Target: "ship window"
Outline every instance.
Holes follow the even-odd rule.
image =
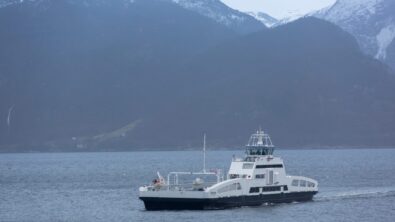
[[[288,191],[288,186],[286,184],[283,188],[283,191]]]
[[[281,186],[271,186],[269,187],[262,187],[262,192],[268,192],[277,191],[281,191]]]
[[[236,183],[236,188],[237,190],[241,190],[241,186],[240,183]]]
[[[283,165],[281,164],[274,164],[270,165],[258,165],[256,166],[257,170],[259,168],[283,168]]]
[[[299,180],[293,180],[292,182],[292,186],[298,186],[299,182]]]
[[[265,174],[258,174],[254,177],[257,179],[264,179],[265,178]]]
[[[239,177],[241,176],[237,174],[230,174],[230,179],[240,178]]]
[[[304,180],[300,180],[300,186],[305,187],[306,185],[306,181]]]
[[[251,187],[249,193],[259,193],[259,187]]]
[[[251,187],[249,192],[252,193],[258,193],[260,192],[260,188],[262,188],[262,192],[266,192],[281,191],[281,187],[283,186],[269,186],[267,187]]]
[[[252,169],[254,165],[253,163],[244,163],[242,167],[244,169]]]
[[[307,186],[310,187],[315,187],[315,184],[311,182],[307,182]]]

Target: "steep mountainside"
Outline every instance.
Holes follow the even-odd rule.
[[[348,145],[363,146],[390,145],[395,143],[395,77],[382,64],[362,54],[353,37],[332,24],[312,18],[308,18],[267,31],[247,36],[216,48],[195,59],[185,69],[190,74],[184,78],[186,83],[180,84],[179,102],[168,110],[164,110],[156,117],[142,125],[134,140],[142,139],[146,133],[155,128],[162,133],[156,137],[156,141],[173,144],[170,138],[176,137],[180,140],[199,142],[200,138],[195,136],[205,130],[211,136],[210,141],[218,146],[222,145],[243,144],[245,138],[252,129],[262,124],[264,128],[269,130],[277,144],[281,146],[305,146]]]
[[[121,0],[102,1],[106,4],[82,4],[78,1],[59,0],[55,1],[27,1],[0,9],[0,144],[28,144],[27,148],[34,145],[43,146],[43,141],[49,141],[99,135],[125,126],[144,117],[156,109],[166,100],[165,93],[169,70],[189,56],[199,53],[216,44],[236,37],[234,32],[211,20],[172,4],[153,0],[135,1],[132,6]]]
[[[0,105],[0,151],[44,150],[48,151],[125,150],[143,148],[200,147],[202,133],[207,132],[211,146],[226,147],[245,144],[246,137],[260,125],[270,131],[277,146],[393,146],[395,142],[395,76],[382,64],[361,53],[354,38],[346,32],[331,23],[312,18],[304,19],[276,28],[263,30],[254,34],[241,35],[213,20],[172,3],[154,0],[135,1],[113,0],[94,1],[60,0],[42,0],[10,5],[0,9]]]
[[[249,15],[230,8],[219,0],[156,0],[159,1],[176,4],[186,9],[193,11],[213,20],[231,29],[236,32],[243,34],[254,32],[265,29],[264,25]],[[86,0],[82,1],[74,0],[67,0],[71,3],[78,4],[83,4],[87,6],[91,5],[106,4],[112,1],[106,0]],[[0,8],[15,4],[23,3],[25,1],[17,0],[0,0]],[[143,0],[121,0],[125,6],[130,6],[137,1],[145,1]],[[46,1],[53,1],[51,0],[24,0],[27,1],[39,3],[41,4]]]
[[[228,27],[237,32],[242,33],[249,33],[261,30],[266,27],[261,23],[249,15],[230,8],[223,3],[219,0],[170,0],[175,3],[180,5],[185,8],[196,12],[200,14],[210,18]]]
[[[256,19],[264,24],[268,27],[272,27],[278,25],[279,21],[276,19],[265,13],[261,12],[245,12],[248,14],[252,16]]]
[[[368,54],[387,63],[395,69],[395,60],[389,55],[394,53],[389,46],[395,39],[395,1],[391,0],[339,0],[330,8],[319,12],[314,16],[333,22],[354,35],[357,39],[363,51]]]

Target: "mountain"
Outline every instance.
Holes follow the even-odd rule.
[[[210,147],[233,147],[244,144],[250,133],[260,126],[271,134],[276,145],[292,147],[353,146],[393,146],[395,142],[395,86],[394,75],[385,65],[363,54],[352,36],[331,23],[313,18],[306,18],[278,27],[243,35],[207,17],[168,1],[148,0],[125,1],[121,0],[86,1],[68,0],[41,0],[9,5],[0,9],[0,151],[82,151],[180,148],[201,146],[201,134],[206,131]]]
[[[192,60],[180,73],[187,73],[182,83],[173,87],[181,90],[172,97],[178,98],[176,105],[168,107],[146,122],[134,136],[132,141],[142,144],[146,134],[154,129],[159,132],[151,146],[158,142],[172,146],[179,145],[171,138],[177,138],[183,144],[199,144],[201,133],[205,131],[210,137],[211,144],[217,146],[230,146],[236,144],[244,144],[248,134],[260,125],[271,133],[274,141],[278,146],[296,147],[301,146],[374,146],[383,145],[390,146],[395,143],[395,76],[385,65],[363,54],[352,36],[331,23],[312,18],[305,18],[286,25],[242,37],[229,43],[214,48]]]
[[[240,33],[249,33],[261,30],[265,28],[262,24],[255,19],[249,15],[230,8],[219,0],[170,0],[175,3],[180,5],[185,8],[196,12],[202,15],[212,19],[219,23],[224,25],[231,29]]]
[[[253,32],[261,30],[265,28],[265,26],[251,16],[245,13],[240,12],[231,8],[224,4],[219,0],[157,0],[160,1],[172,3],[179,5],[184,8],[200,14],[217,22],[239,33],[244,34]],[[69,2],[80,3],[88,5],[102,4],[108,2],[108,0],[86,0],[82,1],[72,0],[68,0]],[[24,2],[20,0],[0,0],[0,8],[19,3]],[[125,5],[130,5],[136,1],[143,1],[141,0],[123,0]],[[26,1],[42,3],[44,1],[52,1],[50,0],[24,0]]]
[[[391,0],[338,0],[333,6],[325,10],[322,10],[314,15],[318,17],[333,22],[354,35],[358,41],[359,44],[364,52],[386,63],[395,69],[395,60],[393,48],[390,46],[394,44],[395,34],[395,1]]]
[[[129,2],[121,0],[94,1],[46,0],[48,1],[25,1],[19,4],[14,4],[0,9],[0,146],[7,144],[8,148],[13,144],[22,149],[34,147],[51,147],[54,140],[56,144],[68,142],[78,143],[71,139],[97,136],[102,139],[109,137],[99,136],[106,132],[113,131],[138,121],[157,109],[166,99],[168,77],[167,72],[188,58],[220,43],[238,37],[235,32],[207,18],[178,6],[167,2],[151,0]],[[124,130],[119,135],[125,135]]]
[[[268,27],[272,27],[278,24],[280,21],[276,19],[265,13],[261,12],[245,12],[248,14],[252,16],[256,19],[264,24]]]

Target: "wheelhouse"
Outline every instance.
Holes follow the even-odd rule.
[[[262,130],[258,130],[256,133],[252,134],[246,146],[246,154],[249,156],[258,156],[273,155],[274,149],[274,145],[273,145],[269,135],[267,134]]]

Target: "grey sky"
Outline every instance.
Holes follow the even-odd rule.
[[[334,4],[337,0],[220,0],[229,6],[235,9],[242,11],[249,11],[258,12],[256,11],[264,12],[278,19],[281,19],[299,14],[299,15],[303,15],[309,12],[323,8]]]

